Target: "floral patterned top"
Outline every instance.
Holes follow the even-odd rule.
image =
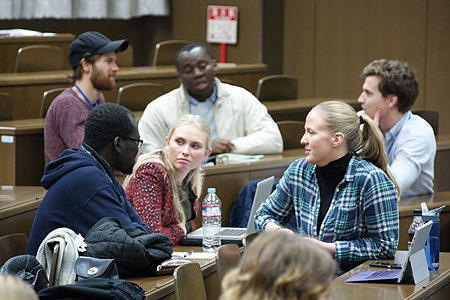
[[[173,200],[172,187],[169,175],[167,171],[163,165],[157,162],[148,162],[142,164],[137,170],[134,177],[131,178],[125,189],[127,199],[131,204],[140,216],[143,222],[147,223],[149,227],[153,232],[166,234],[174,246],[177,245],[181,239],[185,237],[183,230],[179,225],[175,217],[175,210]],[[185,210],[187,206],[193,209],[188,213],[185,212],[187,220],[186,228],[189,232],[196,228],[193,221],[197,217],[198,202],[195,195],[192,191],[187,199],[183,199],[180,192],[180,199]],[[184,205],[184,201],[191,201],[190,205]]]

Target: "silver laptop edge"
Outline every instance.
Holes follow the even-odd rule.
[[[221,239],[226,240],[240,240],[245,234],[250,233],[256,232],[254,224],[254,217],[257,210],[263,201],[265,201],[271,193],[274,179],[274,175],[268,178],[258,182],[251,209],[248,222],[247,224],[247,228],[226,227],[222,227],[222,230],[227,229],[242,230],[242,234],[238,236],[221,236]],[[187,234],[186,238],[189,239],[193,238],[196,239],[203,237],[203,230],[204,229],[200,228],[188,234]]]

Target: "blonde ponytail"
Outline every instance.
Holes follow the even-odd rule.
[[[383,135],[379,129],[370,118],[365,117],[359,117],[353,107],[340,100],[324,101],[315,107],[326,113],[327,117],[326,121],[328,128],[332,134],[339,132],[344,133],[349,151],[365,160],[372,163],[385,172],[388,177],[395,185],[399,194],[400,192],[397,183],[391,174],[388,169],[388,160],[383,141]],[[361,118],[363,121],[361,125]]]

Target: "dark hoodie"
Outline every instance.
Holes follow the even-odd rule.
[[[48,190],[37,211],[33,226],[28,241],[26,253],[35,256],[41,243],[48,234],[55,229],[62,227],[69,228],[85,237],[87,233],[96,222],[105,217],[116,217],[124,226],[139,228],[150,234],[151,232],[147,225],[143,223],[138,215],[126,199],[125,193],[122,187],[114,176],[112,171],[107,162],[89,146],[83,143],[79,150],[75,149],[65,150],[59,159],[46,165],[41,183],[44,188]]]

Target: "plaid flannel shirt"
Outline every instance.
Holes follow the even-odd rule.
[[[371,163],[353,156],[350,161],[343,179],[337,186],[330,206],[317,235],[317,223],[320,207],[320,191],[315,172],[315,165],[307,163],[304,157],[292,163],[285,172],[276,189],[260,207],[256,213],[255,220],[255,225],[257,232],[263,232],[267,223],[272,221],[283,227],[295,215],[297,230],[301,235],[311,237],[326,242],[334,242],[336,247],[335,254],[335,260],[340,263],[341,267],[356,265],[370,259],[386,259],[393,258],[397,249],[399,224],[397,192],[395,186],[383,171]]]

